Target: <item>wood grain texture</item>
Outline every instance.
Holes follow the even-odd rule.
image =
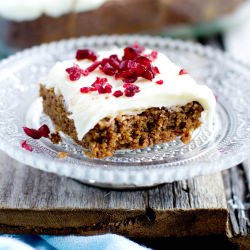
[[[197,178],[187,181],[163,185],[150,189],[131,191],[119,191],[90,187],[71,179],[40,171],[17,162],[0,151],[0,233],[22,233],[91,234],[112,232],[135,237],[154,237],[185,236],[225,234],[227,229],[227,221],[228,215],[222,179],[220,174]]]
[[[225,187],[230,217],[231,232],[229,236],[231,241],[237,245],[239,249],[245,250],[246,249],[250,249],[250,189],[250,159],[242,164],[227,171],[223,174]]]

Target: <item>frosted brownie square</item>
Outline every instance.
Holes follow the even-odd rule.
[[[63,132],[72,138],[75,142],[84,147],[87,155],[96,158],[101,158],[112,156],[117,149],[136,149],[171,141],[179,137],[183,143],[190,143],[192,132],[200,126],[204,120],[210,128],[214,116],[216,101],[212,92],[207,86],[196,83],[187,72],[176,65],[160,52],[147,49],[137,44],[122,49],[114,49],[110,51],[100,51],[96,53],[87,49],[77,50],[75,59],[56,63],[47,76],[41,81],[40,94],[43,100],[44,111],[52,120],[58,130]]]

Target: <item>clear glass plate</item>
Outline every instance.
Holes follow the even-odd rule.
[[[249,156],[250,132],[250,71],[249,67],[238,62],[229,56],[219,51],[193,43],[147,36],[102,36],[69,40],[44,45],[23,51],[1,62],[0,67],[0,148],[12,157],[19,161],[39,169],[67,176],[89,184],[106,187],[123,188],[143,187],[190,178],[197,176],[216,172],[233,166],[243,161]],[[23,132],[21,127],[25,125],[36,128],[45,123],[53,128],[51,121],[42,112],[41,101],[38,97],[39,85],[39,79],[46,74],[56,61],[73,57],[77,48],[109,49],[115,46],[123,47],[136,41],[147,47],[161,51],[171,58],[176,63],[187,69],[198,82],[207,84],[214,92],[218,98],[217,113],[213,123],[214,129],[212,133],[207,130],[206,126],[202,126],[193,136],[192,142],[187,145],[182,144],[179,140],[141,150],[125,150],[119,151],[112,157],[105,159],[90,159],[82,154],[82,149],[73,142],[67,136],[63,135],[63,143],[54,146],[48,139],[35,140],[28,138]],[[26,140],[34,148],[33,152],[28,152],[21,148],[20,144],[22,140]],[[68,152],[69,156],[61,160],[58,156],[58,152]]]

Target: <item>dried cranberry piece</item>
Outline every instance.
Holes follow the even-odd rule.
[[[108,79],[107,81],[107,78],[104,78],[96,77],[96,81],[90,86],[98,88],[96,87],[101,86],[103,86],[106,82],[107,84]]]
[[[25,134],[34,139],[40,139],[42,137],[39,131],[39,130],[32,129],[27,127],[23,127],[23,129],[25,133]]]
[[[94,92],[92,91],[97,91],[97,88],[95,87],[89,87],[89,91]]]
[[[117,55],[111,55],[109,58],[109,63],[113,68],[118,69],[121,62],[118,57]]]
[[[140,90],[138,86],[134,85],[131,85],[127,87],[124,92],[126,97],[133,97],[136,93],[140,92]]]
[[[81,89],[80,87],[80,92],[84,94],[89,93],[90,89],[89,87],[82,87]]]
[[[146,67],[144,65],[138,64],[137,63],[137,67],[135,71],[135,72],[138,77],[143,75],[146,71]]]
[[[148,68],[144,74],[143,73],[142,77],[148,80],[153,81],[151,80],[155,77],[155,73],[154,73],[152,68],[150,68],[152,67]]]
[[[72,81],[76,81],[80,79],[81,75],[87,76],[88,74],[88,72],[80,68],[79,65],[75,64],[71,67],[66,69],[66,71],[69,75],[69,79]]]
[[[128,60],[127,63],[127,68],[133,71],[136,69],[138,64],[134,61],[130,60]]]
[[[185,70],[185,69],[181,69],[179,72],[179,75],[184,75],[189,73]]]
[[[108,62],[103,66],[102,66],[101,70],[107,75],[111,76],[115,74],[116,73],[116,69]]]
[[[119,71],[123,71],[129,69],[128,65],[130,60],[122,60],[119,66]]]
[[[97,90],[99,94],[104,94],[113,92],[112,91],[112,85],[106,82],[108,81],[107,78],[103,78],[97,77],[95,82],[91,85],[93,87],[91,88],[86,89],[86,91],[95,91]]]
[[[97,60],[97,56],[95,52],[91,50],[87,49],[83,49],[81,50],[77,50],[76,55],[76,59],[79,60],[87,59],[92,61],[96,61]]]
[[[136,77],[132,77],[124,78],[123,81],[125,83],[132,83],[136,82],[138,78],[135,76]]]
[[[101,66],[105,66],[106,63],[109,63],[109,59],[107,58],[103,58],[101,62]]]
[[[159,80],[155,82],[157,83],[155,84],[161,85],[165,82],[163,80]]]
[[[154,50],[149,54],[144,56],[146,57],[151,61],[155,61],[153,60],[157,59],[158,55],[158,52]]]
[[[50,133],[50,130],[46,124],[42,125],[38,130],[38,132],[39,132],[41,137],[43,137],[48,138]]]
[[[42,137],[49,137],[50,131],[47,125],[45,125],[45,124],[41,126],[38,130],[26,127],[23,127],[23,129],[25,133],[25,134],[34,139],[40,139]]]
[[[29,145],[26,141],[22,141],[21,144],[22,148],[23,148],[28,151],[32,152],[33,150],[31,146],[32,145]]]
[[[131,75],[139,77],[140,76],[146,71],[146,66],[143,65],[134,61],[129,61],[128,64],[129,71],[132,73]]]
[[[150,55],[152,56],[150,57],[154,60],[157,59],[158,55],[158,51],[153,50]]]
[[[124,71],[118,74],[116,74],[116,79],[121,78],[122,78],[123,82],[128,83],[133,83],[138,79],[136,74],[135,71],[129,70],[125,71]]]
[[[159,69],[157,67],[153,67],[150,60],[146,57],[145,56],[141,56],[137,53],[137,56],[135,56],[136,52],[135,53],[132,49],[131,51],[133,52],[131,57],[130,55],[125,58],[127,59],[123,59],[120,64],[119,67],[118,73],[116,73],[116,79],[118,78],[122,78],[122,80],[126,83],[133,83],[139,78],[137,77],[142,77],[146,79],[151,80],[155,77],[155,74],[159,73]],[[125,51],[129,49],[131,49],[131,47],[127,47],[126,49],[125,47]]]
[[[137,53],[142,54],[140,53],[144,52],[145,48],[136,42],[135,42],[132,47],[135,49],[136,49]]]
[[[127,71],[123,71],[119,74],[118,75],[119,77],[124,78],[136,77],[135,72],[131,70],[125,70]]]
[[[109,84],[108,84],[104,86],[99,86],[98,85],[97,90],[99,94],[103,94],[112,93],[112,86]]]
[[[153,66],[154,73],[156,74],[160,74],[159,68],[155,66],[154,68]]]
[[[122,96],[123,94],[124,93],[120,90],[118,90],[114,92],[113,95],[114,96],[117,98]]]
[[[112,93],[112,86],[110,84],[106,84],[104,88],[106,94],[107,93]]]
[[[124,60],[133,60],[139,56],[139,54],[136,49],[135,49],[131,47],[126,47],[124,50],[124,56],[121,58]]]
[[[145,56],[141,56],[137,58],[136,59],[135,61],[140,64],[145,66],[146,67],[147,67],[151,65],[151,61],[146,57]]]
[[[73,81],[79,80],[81,76],[81,72],[75,67],[74,66],[70,68],[65,69],[67,70],[65,71],[69,74],[69,78],[72,82]]]
[[[105,94],[106,93],[104,87],[102,86],[98,86],[97,89],[98,93],[101,94]]]
[[[97,61],[95,62],[86,69],[87,73],[88,71],[89,73],[94,71],[101,63],[100,61]]]
[[[126,83],[124,84],[123,85],[124,88],[129,88],[127,87],[134,85],[130,83]]]
[[[88,76],[89,72],[85,70],[81,69],[80,71],[83,76]]]

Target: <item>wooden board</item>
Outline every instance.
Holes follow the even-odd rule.
[[[238,245],[239,249],[250,249],[250,159],[242,164],[229,170],[224,173],[224,179],[225,187],[228,203],[230,214],[230,219],[231,233],[229,236],[232,242]]]
[[[191,180],[162,185],[151,189],[132,191],[119,191],[103,189],[88,186],[71,179],[44,172],[22,165],[0,151],[0,232],[4,233],[71,234],[82,234],[86,235],[93,234],[111,232],[134,237],[156,237],[214,235],[226,234],[227,229],[228,213],[222,178],[220,174],[196,178]]]

